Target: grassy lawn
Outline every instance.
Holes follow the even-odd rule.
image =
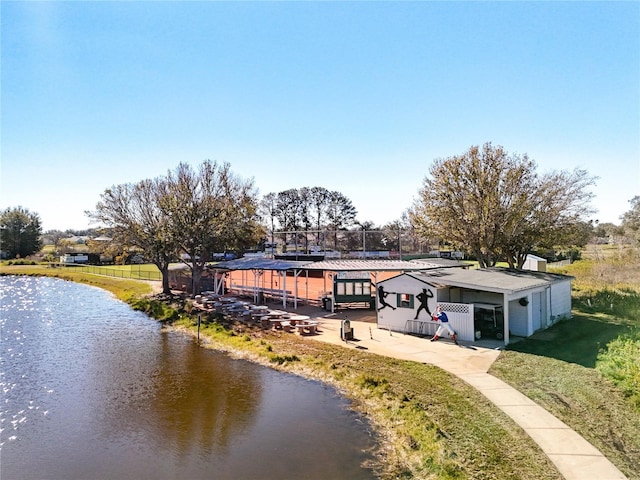
[[[134,264],[132,265],[116,265],[94,266],[80,266],[72,267],[83,272],[116,277],[143,280],[161,281],[161,276],[160,272],[156,266],[152,264]]]
[[[119,299],[128,302],[135,298],[144,296],[152,293],[152,286],[147,282],[125,278],[112,277],[86,273],[75,267],[50,267],[46,265],[8,265],[4,264],[0,266],[0,275],[12,275],[45,276],[63,279],[64,280],[77,282],[102,288],[111,292]]]
[[[505,381],[541,405],[586,438],[631,479],[640,479],[640,364],[640,266],[637,251],[617,248],[605,250],[607,254],[590,255],[584,260],[562,269],[561,273],[573,275],[577,278],[573,283],[573,318],[559,323],[527,339],[511,345],[501,355],[488,372]]]
[[[502,353],[488,372],[505,381],[545,408],[583,436],[630,478],[640,479],[640,411],[610,379],[601,374],[597,367],[599,354],[613,338],[631,331],[631,327],[608,324],[601,319],[577,314],[573,319],[565,321],[524,341],[516,343]],[[636,358],[633,362],[640,363],[640,358]]]

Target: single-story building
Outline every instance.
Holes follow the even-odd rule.
[[[387,278],[400,272],[433,269],[468,268],[468,264],[450,259],[425,259],[408,261],[384,259],[373,260],[335,259],[317,261],[309,260],[286,260],[277,258],[255,257],[244,257],[239,259],[216,263],[208,268],[213,271],[222,279],[222,283],[217,283],[211,290],[221,291],[223,282],[230,292],[254,296],[254,301],[258,301],[261,294],[281,298],[284,307],[289,300],[296,309],[298,300],[302,300],[306,303],[316,303],[331,311],[338,307],[360,304],[368,308],[373,308],[375,301],[375,286],[380,278]]]
[[[400,332],[433,335],[438,324],[432,321],[431,316],[438,303],[442,306],[460,340],[473,341],[483,337],[492,336],[508,344],[510,335],[528,337],[538,330],[546,328],[561,319],[571,317],[571,276],[503,268],[467,269],[453,268],[404,273],[379,282],[376,301],[378,327]]]

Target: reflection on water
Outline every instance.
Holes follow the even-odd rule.
[[[373,446],[367,426],[330,387],[245,362],[231,359],[221,353],[199,348],[190,337],[174,333],[162,333],[158,323],[131,309],[102,290],[55,279],[22,277],[0,277],[1,344],[0,383],[3,393],[0,415],[1,478],[30,479],[121,478],[309,479],[372,478],[372,474],[359,466],[369,458],[364,452]]]

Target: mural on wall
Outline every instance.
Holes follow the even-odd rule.
[[[386,307],[391,307],[394,311],[396,308],[386,302],[386,298],[389,294],[393,294],[393,292],[385,292],[383,286],[379,286],[377,290],[378,290],[378,299],[380,306],[377,311],[379,311]]]
[[[421,311],[425,311],[430,318],[432,315],[428,303],[429,303],[429,299],[434,297],[433,292],[429,289],[423,288],[421,292],[416,295],[416,298],[420,301],[420,305],[418,308],[414,319],[417,320]]]

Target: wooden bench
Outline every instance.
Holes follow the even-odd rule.
[[[269,294],[267,295],[282,297],[283,292],[282,289],[273,288],[255,287],[247,286],[245,285],[231,284],[229,288],[230,291],[237,292],[242,295],[251,296],[258,293]],[[285,292],[287,296],[292,295],[292,291],[286,290]]]

